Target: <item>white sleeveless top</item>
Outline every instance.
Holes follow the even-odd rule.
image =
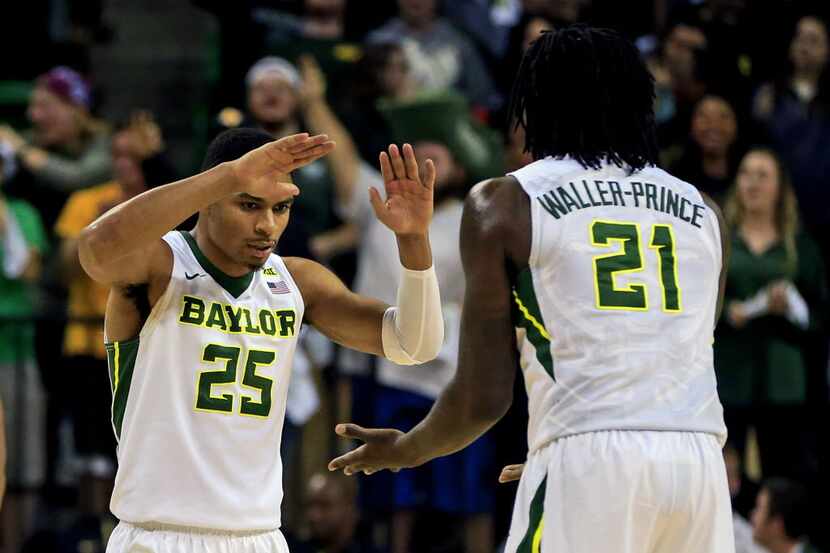
[[[668,430],[712,433],[725,441],[726,431],[716,387],[712,347],[722,255],[718,220],[694,187],[653,166],[631,174],[613,165],[605,165],[599,170],[585,169],[573,159],[542,159],[512,173],[531,201],[532,243],[528,269],[519,275],[514,291],[515,319],[527,335],[521,346],[521,358],[529,400],[529,446],[532,452],[555,439],[578,433],[606,430]]]
[[[112,511],[119,519],[133,523],[154,523],[234,531],[265,530],[279,528],[282,492],[282,467],[279,452],[291,366],[304,309],[302,296],[281,258],[272,254],[262,269],[241,278],[229,277],[217,269],[202,253],[190,233],[170,232],[163,238],[173,251],[173,269],[167,289],[158,301],[136,339],[107,344],[113,393],[113,426],[118,442],[118,469],[111,504]]]

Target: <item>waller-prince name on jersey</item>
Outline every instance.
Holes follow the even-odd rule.
[[[635,181],[594,180],[569,181],[567,185],[557,186],[536,198],[545,210],[556,219],[569,214],[573,211],[603,206],[633,207],[649,209],[671,215],[688,223],[697,228],[701,228],[701,221],[706,211],[706,205],[693,202],[669,188],[654,183]]]

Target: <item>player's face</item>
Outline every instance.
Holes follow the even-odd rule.
[[[257,122],[266,125],[279,125],[294,116],[298,103],[297,94],[290,82],[274,71],[261,76],[251,85],[248,94],[248,106],[251,114]]]
[[[706,96],[697,105],[693,116],[691,133],[694,140],[700,147],[704,153],[715,155],[725,155],[737,136],[737,120],[734,110],[724,99],[714,96]]]
[[[747,214],[767,214],[774,213],[780,194],[779,176],[776,162],[767,152],[751,152],[744,157],[739,167],[737,178],[737,188],[738,200]]]
[[[80,132],[79,115],[73,106],[43,87],[36,87],[31,96],[27,114],[33,124],[39,144],[43,146],[56,146],[70,143],[78,137]]]
[[[823,23],[814,17],[805,17],[799,21],[796,32],[790,46],[790,58],[796,69],[811,70],[820,70],[826,65],[828,57],[828,39],[827,30]]]
[[[208,234],[211,241],[220,251],[226,266],[225,270],[240,274],[261,268],[276,246],[278,240],[288,223],[290,206],[300,190],[290,180],[287,175],[281,175],[273,181],[251,186],[248,192],[230,196],[211,206],[207,211],[207,220]]]
[[[753,531],[753,537],[754,541],[762,545],[769,544],[772,532],[769,511],[769,498],[767,490],[763,490],[757,495],[755,507],[751,513],[750,520]]]

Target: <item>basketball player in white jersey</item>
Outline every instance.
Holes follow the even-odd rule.
[[[111,503],[112,511],[120,520],[107,545],[110,553],[288,552],[279,529],[282,477],[279,453],[289,374],[302,320],[306,321],[340,344],[407,364],[422,363],[436,356],[444,336],[439,294],[427,232],[432,214],[434,167],[429,161],[422,180],[410,145],[380,155],[387,196],[385,202],[374,188],[370,198],[376,214],[396,235],[402,267],[396,307],[352,293],[329,271],[311,260],[279,257],[272,252],[287,223],[292,200],[300,191],[290,180],[290,172],[327,154],[335,145],[324,136],[293,135],[274,142],[269,134],[253,129],[232,129],[220,135],[210,145],[201,174],[146,192],[112,210],[86,228],[80,240],[80,259],[90,277],[112,286],[105,322],[113,394],[112,417],[118,444],[119,465]],[[180,222],[199,212],[197,227],[189,232],[172,231]]]
[[[411,467],[462,448],[493,425],[509,408],[519,357],[529,399],[529,453],[521,476],[506,553],[728,553],[734,551],[729,494],[721,448],[726,435],[713,369],[712,344],[724,279],[725,235],[719,209],[692,186],[658,168],[653,111],[654,83],[633,45],[612,31],[575,26],[544,34],[528,49],[518,73],[511,112],[526,134],[526,147],[535,161],[511,175],[479,183],[467,197],[461,232],[461,251],[467,280],[457,373],[425,419],[409,433],[338,424],[337,433],[367,442],[330,463],[330,469],[352,473]],[[523,329],[525,338],[517,349],[515,327]],[[518,467],[509,467],[502,479],[509,479]]]

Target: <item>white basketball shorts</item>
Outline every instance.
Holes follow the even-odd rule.
[[[505,553],[735,553],[730,499],[721,448],[715,436],[703,433],[656,431],[605,431],[581,434],[559,439],[529,455],[519,485]]]

